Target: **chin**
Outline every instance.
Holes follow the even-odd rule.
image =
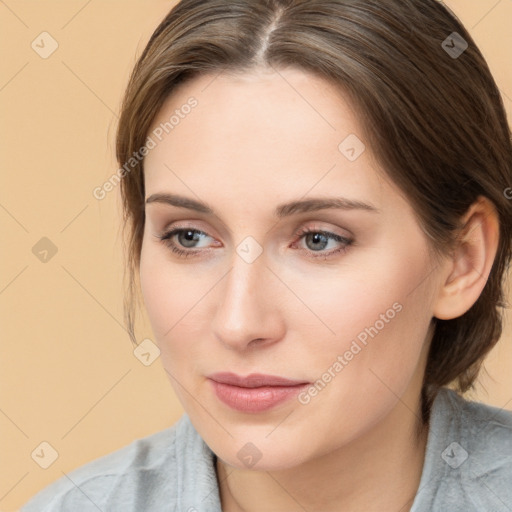
[[[234,438],[227,436],[223,439],[212,439],[203,438],[217,456],[226,464],[239,470],[270,471],[286,470],[298,466],[315,456],[311,442],[305,442],[303,436],[294,437],[290,435],[285,435],[286,443],[281,438],[273,440],[272,436],[268,437],[268,429],[265,430],[265,434],[251,435],[251,430],[245,429],[244,435],[237,435],[232,431]]]
[[[270,471],[272,472],[290,469],[298,466],[309,460],[304,456],[298,456],[296,446],[290,446],[288,451],[285,446],[280,449],[276,447],[268,448],[257,452],[254,446],[249,445],[243,446],[237,453],[232,451],[219,453],[217,455],[223,462],[231,467],[244,471]],[[254,458],[252,462],[247,458],[252,451]],[[242,460],[238,456],[239,452]],[[242,461],[245,457],[245,462]]]

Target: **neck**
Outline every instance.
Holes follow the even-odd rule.
[[[255,512],[263,509],[271,511],[302,512],[306,510],[328,512],[341,511],[369,511],[396,510],[402,512],[409,511],[417,491],[423,468],[428,431],[428,425],[423,425],[421,418],[421,399],[415,399],[413,404],[404,397],[382,421],[362,436],[346,445],[291,468],[279,471],[257,471],[236,469],[217,458],[216,466],[223,512]]]

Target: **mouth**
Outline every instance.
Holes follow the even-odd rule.
[[[241,412],[250,413],[264,412],[277,406],[297,395],[308,386],[311,382],[288,379],[273,375],[253,374],[243,377],[231,373],[218,373],[207,376],[218,399],[231,408]]]

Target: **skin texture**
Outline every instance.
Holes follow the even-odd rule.
[[[140,269],[143,298],[170,382],[197,431],[218,457],[216,468],[224,511],[280,510],[360,511],[409,510],[417,490],[423,464],[428,429],[415,436],[420,416],[420,393],[431,332],[431,317],[450,318],[463,314],[475,302],[485,283],[497,247],[498,229],[495,214],[486,200],[477,202],[466,217],[468,229],[461,234],[461,249],[435,260],[410,205],[381,169],[369,146],[352,162],[337,147],[350,133],[362,138],[357,116],[342,94],[324,80],[296,69],[279,70],[257,70],[250,74],[202,76],[182,85],[166,100],[152,128],[160,126],[192,96],[199,102],[145,157],[146,199],[155,194],[173,193],[209,204],[214,215],[156,202],[147,203]],[[218,371],[271,374],[315,383],[349,349],[357,336],[373,325],[378,331],[356,355],[305,405],[295,398],[261,414],[234,411],[217,399],[207,376]],[[280,203],[313,198],[342,197],[372,205],[377,211],[354,209],[325,209],[276,218],[273,211]],[[329,238],[320,240],[296,234],[301,228],[331,232],[351,240],[348,245]],[[236,455],[249,442],[262,454],[256,465],[249,468]],[[176,227],[201,231],[195,243],[177,234],[167,242],[157,238]],[[250,254],[259,246],[264,251],[250,264],[236,250],[250,236]],[[184,258],[170,251],[171,239],[179,249],[197,253]]]

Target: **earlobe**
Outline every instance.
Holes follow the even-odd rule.
[[[439,319],[444,320],[456,318],[468,311],[477,300],[481,293],[487,281],[496,255],[499,239],[499,222],[498,215],[494,206],[487,198],[479,197],[471,206],[462,220],[462,226],[458,236],[456,245],[447,264],[447,277],[441,284],[434,307],[433,316]]]

